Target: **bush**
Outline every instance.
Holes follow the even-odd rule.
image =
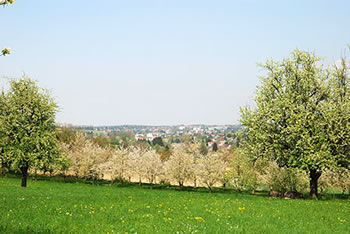
[[[308,185],[308,178],[306,173],[298,169],[294,168],[284,168],[278,167],[277,163],[271,162],[268,166],[266,171],[266,175],[263,175],[262,178],[263,183],[271,190],[276,191],[283,193],[290,191],[294,191],[303,192],[307,191]]]

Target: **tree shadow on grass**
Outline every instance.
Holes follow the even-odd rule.
[[[182,192],[190,192],[212,194],[227,194],[252,196],[263,197],[269,197],[269,191],[263,189],[254,191],[254,193],[250,190],[245,190],[241,191],[228,187],[225,188],[221,187],[214,187],[210,193],[207,187],[203,187],[183,186],[180,190],[180,187],[176,185],[164,184],[157,184],[141,183],[141,187],[137,182],[132,182],[116,180],[115,179],[113,183],[108,180],[87,178],[78,178],[74,176],[52,176],[39,174],[34,177],[34,175],[30,175],[31,180],[46,181],[59,182],[63,183],[80,184],[88,184],[96,186],[108,186],[122,188],[134,188],[148,190],[158,190]],[[346,200],[350,199],[350,194],[337,193],[333,191],[327,191],[327,193],[320,194],[318,200],[325,201],[337,199]],[[16,178],[20,179],[21,175],[15,172],[11,172],[4,175],[0,175],[0,177],[5,178]],[[310,197],[308,193],[304,193],[304,199],[308,200],[315,199],[315,198]]]

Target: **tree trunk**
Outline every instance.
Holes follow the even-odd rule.
[[[255,194],[255,186],[253,186],[252,190],[252,194]]]
[[[28,171],[28,167],[22,167],[21,169],[22,175],[22,179],[21,186],[23,187],[27,187],[27,181]]]
[[[35,169],[34,180],[37,181],[37,169]]]
[[[317,170],[310,170],[310,196],[313,197],[315,196],[318,197],[318,180],[321,175],[321,173],[316,171]]]

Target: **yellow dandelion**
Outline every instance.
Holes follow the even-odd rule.
[[[201,222],[205,222],[205,220],[201,217],[194,217],[194,219]]]

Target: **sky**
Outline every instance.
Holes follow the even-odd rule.
[[[264,73],[256,64],[263,63],[268,58],[279,60],[290,55],[295,48],[314,52],[323,58],[325,63],[332,63],[338,60],[350,42],[350,1],[308,0],[281,1],[187,0],[108,0],[100,1],[86,0],[37,1],[17,0],[13,5],[0,8],[0,48],[9,47],[13,51],[10,56],[0,57],[0,77],[20,78],[24,74],[38,81],[39,86],[50,90],[60,108],[56,122],[77,125],[119,125],[126,124],[149,125],[208,124],[238,124],[240,118],[239,107],[252,104],[256,87],[259,83],[258,76]]]

